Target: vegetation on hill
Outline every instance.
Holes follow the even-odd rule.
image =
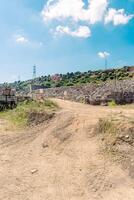
[[[46,76],[42,76],[35,79],[25,81],[21,81],[15,82],[11,84],[10,85],[15,88],[19,91],[29,91],[30,85],[38,85],[40,89],[41,88],[61,87],[64,86],[72,86],[85,84],[92,83],[99,83],[104,82],[108,80],[112,80],[115,79],[119,80],[128,79],[133,77],[133,73],[131,72],[130,71],[130,67],[124,67],[120,69],[111,69],[103,71],[103,70],[94,71],[82,72],[73,72],[65,74],[58,74],[51,76],[50,75]]]

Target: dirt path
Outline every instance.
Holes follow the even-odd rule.
[[[134,114],[134,110],[116,109],[112,109],[104,107],[94,107],[68,101],[56,100],[62,109],[58,112],[56,117],[47,125],[42,125],[38,132],[31,129],[31,131],[20,133],[11,133],[3,131],[0,134],[0,200],[134,200],[134,181],[130,179],[127,172],[123,171],[119,166],[103,158],[103,157],[99,152],[99,143],[96,137],[92,137],[92,132],[93,126],[97,123],[98,119],[112,114],[116,116],[121,113],[125,115],[130,115]]]

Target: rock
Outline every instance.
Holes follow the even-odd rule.
[[[129,139],[129,135],[126,135],[125,138],[128,139]]]
[[[31,174],[34,174],[38,172],[38,169],[32,169],[31,172]]]
[[[50,146],[48,144],[44,143],[42,145],[43,148],[48,148]]]
[[[108,103],[106,102],[101,102],[101,106],[108,106]]]
[[[114,147],[116,145],[116,141],[113,141],[112,144]]]
[[[124,136],[120,134],[118,137],[119,139],[123,139]]]
[[[97,188],[93,188],[93,192],[97,192],[99,190]]]

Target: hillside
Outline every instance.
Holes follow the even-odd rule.
[[[35,79],[33,79],[25,81],[20,81],[12,83],[10,85],[15,88],[19,91],[29,91],[30,85],[35,85],[39,88],[49,88],[65,86],[69,86],[84,85],[90,83],[101,83],[106,81],[115,79],[120,80],[129,79],[133,77],[134,72],[133,67],[124,67],[119,69],[118,69],[100,70],[96,71],[80,72],[73,72],[65,74],[56,74],[52,76],[48,75],[49,76],[42,76]]]

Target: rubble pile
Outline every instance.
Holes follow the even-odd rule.
[[[97,88],[93,93],[88,96],[89,103],[93,105],[107,105],[109,101],[110,102],[114,100],[116,104],[121,104],[134,103],[134,80],[125,80],[121,81],[113,81],[104,83]]]
[[[69,100],[75,101],[77,102],[81,102],[85,100],[85,96],[89,96],[88,95],[93,93],[96,89],[99,86],[95,84],[88,84],[90,85],[80,86],[64,87],[56,88],[52,88],[44,90],[44,93],[45,97],[52,97],[64,99]]]
[[[46,89],[43,92],[44,97],[51,97],[58,98],[75,101],[80,102],[84,102],[93,105],[108,105],[108,102],[115,101],[116,104],[125,104],[134,103],[134,79],[130,79],[132,80],[123,80],[119,81],[115,80],[99,84],[91,84],[79,86],[65,87],[54,88]]]

